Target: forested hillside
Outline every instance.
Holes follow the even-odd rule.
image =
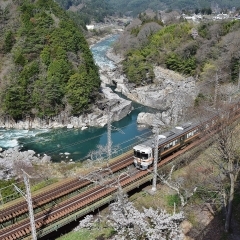
[[[193,11],[197,9],[199,10],[212,7],[217,8],[221,13],[227,9],[236,8],[240,8],[240,0],[218,0],[214,1],[204,0],[199,1],[191,0],[150,0],[152,1],[146,0],[56,0],[64,9],[72,11],[71,16],[75,17],[76,15],[80,18],[82,22],[88,23],[92,20],[99,22],[103,21],[105,16],[114,14],[115,13],[122,15],[131,14],[134,18],[140,13],[144,11],[149,8],[155,10],[169,10],[167,11],[176,10],[184,10],[186,11],[191,10]]]
[[[154,10],[191,10],[211,7],[211,5],[212,1],[206,0],[197,1],[193,0],[150,0],[152,1],[144,0],[108,0],[112,7],[113,6],[116,11],[120,12],[125,13],[129,11],[132,11],[133,16],[135,16],[139,13],[144,11],[149,8],[153,9]],[[225,9],[229,9],[233,7],[239,8],[240,6],[240,1],[238,0],[215,0],[214,5],[218,4],[219,8],[223,10]]]
[[[139,19],[134,21],[126,29],[124,34],[115,45],[115,50],[120,51],[125,53],[126,59],[123,64],[125,73],[130,81],[138,85],[142,85],[154,79],[153,67],[159,65],[183,74],[187,76],[194,76],[201,81],[214,79],[217,73],[221,82],[234,82],[238,81],[240,65],[240,48],[239,44],[240,32],[240,20],[215,21],[203,22],[199,24],[195,24],[180,20],[178,22],[163,26],[157,31],[151,34],[146,38],[144,43],[139,42],[142,38],[143,32],[149,32],[146,24]]]
[[[66,10],[69,10],[69,16],[75,20],[78,23],[84,27],[84,24],[90,24],[91,21],[102,22],[104,22],[104,17],[108,16],[109,15],[113,15],[115,10],[114,11],[114,6],[110,5],[108,1],[109,0],[56,0],[56,2],[58,2],[60,6]]]
[[[88,110],[90,104],[94,102],[97,96],[100,83],[97,66],[95,64],[89,47],[82,33],[62,9],[52,0],[38,0],[34,2],[29,0],[22,0],[14,1],[8,0],[1,4],[0,19],[0,54],[1,58],[0,67],[0,79],[1,93],[0,110],[2,116],[9,116],[15,119],[20,119],[26,116],[50,117],[58,114],[63,111],[77,115]]]

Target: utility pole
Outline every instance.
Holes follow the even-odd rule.
[[[32,238],[33,240],[37,240],[36,228],[35,225],[34,214],[33,210],[31,194],[30,187],[29,178],[30,176],[22,169],[24,181],[25,187],[26,189],[26,193],[25,193],[15,185],[13,184],[16,190],[24,197],[28,204],[29,215],[31,227],[32,234]]]
[[[154,192],[156,191],[157,175],[157,171],[158,155],[158,131],[159,133],[158,127],[156,123],[154,123],[154,131],[155,135],[154,142],[154,159],[153,174],[152,191]]]
[[[218,91],[219,87],[219,80],[218,71],[216,72],[215,83],[215,87],[214,102],[214,108],[216,108],[217,100]]]
[[[154,192],[156,191],[157,179],[158,174],[157,170],[157,166],[158,162],[160,156],[158,156],[158,151],[159,139],[164,139],[167,137],[163,135],[159,135],[159,124],[156,119],[155,121],[154,119],[153,124],[153,131],[155,135],[154,138],[154,157],[153,174],[152,190],[151,188],[152,192]]]
[[[111,115],[110,104],[108,107],[108,114],[107,129],[107,136],[108,148],[107,146],[108,154],[107,167],[109,167],[109,162],[111,158],[111,150],[112,152],[111,147],[112,143],[111,138]]]
[[[238,83],[238,92],[240,89],[240,68],[239,66],[239,70]]]
[[[1,189],[0,192],[0,204],[3,205],[4,203],[3,197],[1,193]]]

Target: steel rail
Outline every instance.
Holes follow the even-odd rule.
[[[87,180],[79,180],[79,178],[76,178],[72,180],[64,183],[58,187],[42,193],[32,198],[34,208],[39,208],[48,203],[66,195],[76,190],[78,190],[91,184],[91,182]],[[28,212],[27,203],[24,201],[17,203],[17,204],[2,210],[0,210],[0,223],[3,223],[7,221],[10,221],[18,216]],[[132,164],[132,158],[131,154],[127,154],[126,156],[121,158],[115,162],[110,164],[110,168],[113,173],[115,173],[120,170]],[[107,169],[105,173],[106,175],[107,173]],[[104,174],[104,172],[101,173]]]

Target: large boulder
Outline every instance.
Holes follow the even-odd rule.
[[[132,102],[128,100],[121,98],[115,93],[111,90],[111,88],[106,87],[102,89],[102,91],[108,100],[111,105],[110,107],[112,115],[112,121],[119,121],[129,113],[131,112],[132,108]]]
[[[169,121],[165,122],[166,119],[164,118],[163,120],[162,115],[162,113],[153,114],[151,113],[142,112],[138,114],[137,121],[138,124],[148,126],[152,126],[156,123],[158,123],[159,126],[164,126],[165,124],[169,124]]]

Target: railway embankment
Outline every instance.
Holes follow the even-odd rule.
[[[80,194],[51,207],[49,212],[46,208],[43,212],[36,214],[36,224],[39,236],[43,236],[53,231],[57,231],[62,226],[82,216],[97,209],[102,206],[105,205],[114,199],[114,195],[119,184],[121,184],[122,188],[127,192],[140,187],[143,184],[151,181],[152,177],[151,171],[138,171],[136,169],[131,174],[127,174],[121,177],[121,174],[117,177],[118,181],[114,178],[110,179],[105,179],[106,182],[99,182],[99,184]],[[209,147],[214,139],[210,138],[208,134],[203,137],[164,159],[159,164],[159,173],[166,173],[171,165],[175,165],[178,172],[182,171],[182,167],[186,167],[194,161],[203,150]],[[12,227],[6,229],[2,231],[3,234],[7,234],[7,232],[13,236],[17,235],[21,236],[29,234],[29,225],[26,225],[26,220],[23,225],[18,225],[19,231]],[[194,172],[192,167],[188,174],[184,173],[186,175],[183,177],[189,180],[189,174],[193,173],[197,175],[199,171],[204,176],[213,174],[214,170],[209,164],[209,161],[202,169],[202,161],[199,166],[199,169]],[[193,175],[189,182],[195,184]],[[187,217],[191,220],[191,215]],[[120,164],[120,165],[122,169],[122,164]],[[52,198],[55,195],[51,195]],[[161,189],[161,184],[159,186]]]
[[[181,225],[186,239],[190,240],[197,239],[210,239],[219,240],[225,237],[223,218],[221,211],[221,204],[217,206],[217,199],[213,200],[214,204],[210,204],[205,197],[209,193],[207,188],[211,183],[213,178],[217,176],[219,171],[217,167],[213,166],[209,158],[214,147],[214,138],[204,139],[200,143],[196,143],[195,147],[176,158],[169,164],[165,165],[159,169],[159,174],[163,174],[168,175],[170,170],[173,165],[175,166],[175,170],[171,177],[173,181],[181,181],[183,191],[187,191],[196,187],[202,186],[205,188],[199,188],[194,196],[188,198],[188,204],[184,207],[185,219]],[[150,185],[141,185],[143,186],[130,193],[129,200],[133,202],[135,207],[141,211],[143,206],[146,208],[153,207],[166,209],[169,212],[177,211],[181,209],[180,202],[175,191],[158,181],[157,187],[157,191],[154,195],[150,194],[151,190],[151,175],[148,175],[149,179],[147,181]],[[233,218],[234,224],[234,228],[229,239],[239,239],[239,233],[238,229],[240,225],[237,214],[240,206],[239,202],[235,201],[234,204],[234,214]],[[100,236],[99,232],[104,235],[99,227],[97,230],[91,229],[90,236]],[[101,213],[102,218],[106,217],[108,211],[106,210]],[[68,236],[60,238],[58,239],[71,239],[70,233]],[[79,239],[85,239],[80,237],[81,235],[81,230],[79,233]]]

